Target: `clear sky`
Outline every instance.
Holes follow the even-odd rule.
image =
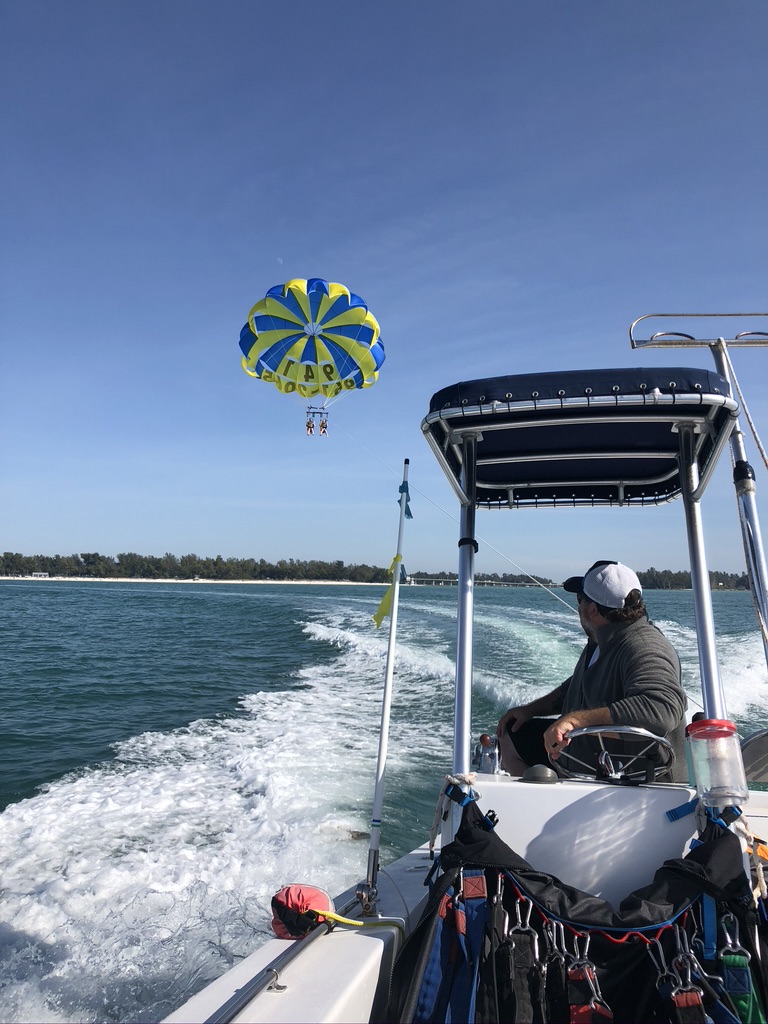
[[[768,6],[764,0],[647,0],[477,0],[326,0],[322,3],[245,0],[5,0],[0,7],[2,290],[0,321],[0,550],[53,554],[87,551],[330,559],[388,565],[395,550],[400,467],[408,456],[414,517],[405,534],[405,565],[411,569],[455,569],[458,507],[420,432],[432,392],[460,380],[534,370],[635,365],[712,365],[707,351],[633,353],[626,328],[644,312],[750,312],[766,308],[768,201]],[[364,298],[380,323],[387,356],[378,384],[333,406],[329,438],[305,437],[303,403],[243,374],[237,337],[251,306],[269,287],[297,276],[341,281]],[[637,568],[689,566],[680,504],[645,511],[480,513],[480,571],[532,571],[559,579],[599,558],[620,558]],[[704,519],[713,570],[744,568],[727,466],[704,498]],[[755,417],[768,435],[768,353],[758,350],[733,353]],[[768,512],[764,474],[759,504]]]

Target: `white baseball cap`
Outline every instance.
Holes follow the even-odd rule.
[[[622,563],[602,560],[593,564],[584,576],[574,576],[566,580],[563,586],[567,592],[584,594],[589,600],[607,608],[616,609],[623,609],[627,597],[632,590],[637,590],[642,594],[642,587],[636,573]]]

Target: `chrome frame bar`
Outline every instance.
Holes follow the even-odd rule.
[[[723,338],[698,339],[689,334],[680,332],[657,332],[648,339],[635,338],[635,327],[643,321],[650,319],[711,319],[768,318],[768,312],[759,313],[668,313],[646,314],[638,318],[629,327],[629,337],[632,348],[661,347],[709,347],[717,344]],[[768,331],[740,331],[733,339],[729,339],[728,344],[733,347],[762,347],[768,344]]]
[[[756,488],[750,476],[751,468],[748,463],[739,421],[736,417],[729,440],[734,464],[741,464],[744,471],[739,477],[734,472],[734,484],[736,491],[747,573],[758,619],[763,643],[765,660],[768,666],[768,567],[763,545],[756,501]],[[632,348],[650,348],[705,347],[710,349],[719,374],[732,384],[726,353],[727,347],[768,347],[768,330],[749,330],[736,333],[733,338],[698,339],[688,333],[659,331],[646,340],[635,337],[635,328],[643,321],[650,319],[763,319],[768,321],[768,312],[756,313],[700,314],[647,314],[638,318],[629,327],[629,337]],[[707,481],[702,480],[692,497],[696,502]],[[713,468],[716,458],[710,461]]]
[[[461,507],[458,567],[458,585],[457,634],[453,769],[454,774],[466,774],[470,769],[471,702],[473,643],[475,548],[475,521],[476,517],[475,490],[477,447],[477,434],[466,434],[463,439],[462,489],[469,499],[469,503]]]
[[[704,710],[707,718],[720,719],[727,718],[726,704],[717,659],[710,583],[706,560],[700,504],[696,496],[699,489],[698,471],[694,451],[694,425],[682,422],[679,426],[680,462],[680,474],[682,485],[682,498],[685,512],[698,648]]]
[[[422,430],[426,439],[456,496],[462,508],[470,504],[470,499],[456,479],[450,469],[442,449],[428,428],[427,419],[422,422]],[[446,445],[448,442],[448,435],[446,435]]]

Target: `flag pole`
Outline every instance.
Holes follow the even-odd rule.
[[[377,613],[374,617],[378,627],[389,610],[390,624],[380,728],[378,753],[371,823],[371,837],[369,850],[366,881],[358,886],[356,894],[362,905],[364,914],[371,916],[375,915],[376,887],[379,865],[379,856],[384,790],[384,778],[386,766],[389,731],[400,581],[401,577],[403,532],[405,518],[411,518],[409,506],[408,479],[409,459],[405,459],[399,503],[400,507],[397,546],[397,551],[390,570],[393,575],[393,582],[384,597]]]

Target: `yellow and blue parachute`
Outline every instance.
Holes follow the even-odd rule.
[[[294,279],[272,288],[252,308],[240,335],[243,368],[250,376],[273,384],[281,393],[294,393],[304,398],[330,399],[348,390],[370,387],[375,383],[385,356],[378,323],[363,300],[341,284],[317,278]]]

